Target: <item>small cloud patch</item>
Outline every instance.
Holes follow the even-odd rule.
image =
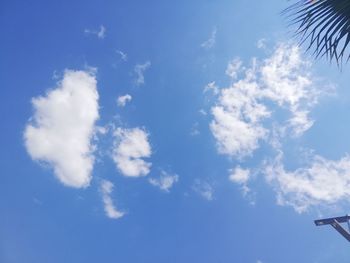
[[[151,147],[148,140],[149,135],[146,131],[140,128],[126,129],[121,128],[117,128],[114,134],[115,140],[114,144],[114,148],[112,156],[117,168],[123,176],[134,177],[146,176],[150,171],[151,163],[146,161],[142,158],[149,158],[152,153]]]
[[[150,178],[149,180],[150,184],[155,185],[153,186],[159,187],[162,191],[166,192],[170,192],[170,190],[173,186],[174,184],[178,182],[179,178],[180,177],[176,174],[171,174],[166,172],[162,170],[158,178]]]
[[[196,179],[192,187],[193,191],[200,195],[203,198],[208,201],[212,201],[214,197],[214,189],[212,185],[209,182],[198,179]]]
[[[119,107],[123,107],[128,103],[126,102],[130,102],[132,100],[132,96],[128,94],[122,96],[119,96],[117,99],[117,104]]]
[[[106,35],[106,29],[102,24],[98,30],[86,29],[85,28],[84,33],[90,35],[94,35],[98,38],[100,39],[104,39]]]

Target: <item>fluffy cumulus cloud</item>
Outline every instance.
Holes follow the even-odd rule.
[[[120,95],[117,99],[117,104],[119,107],[123,107],[127,104],[126,103],[132,100],[132,96],[128,94],[125,95],[121,96]]]
[[[177,174],[171,174],[164,171],[161,171],[160,176],[157,178],[150,178],[149,181],[151,184],[155,186],[160,188],[162,191],[166,192],[170,192],[170,190],[177,181],[178,183],[179,177]]]
[[[148,133],[144,130],[140,128],[127,129],[119,128],[114,132],[115,140],[113,154],[113,159],[118,169],[124,176],[135,177],[143,176],[147,175],[150,171],[151,163],[146,161],[142,159],[151,157],[152,152],[150,144],[148,140]]]
[[[270,115],[270,113],[264,105],[258,102],[253,93],[252,95],[249,94],[253,91],[254,93],[257,89],[256,83],[251,83],[248,81],[244,80],[238,83],[236,87],[229,88],[222,90],[219,99],[218,104],[210,109],[214,118],[210,125],[211,130],[217,141],[218,150],[220,153],[241,158],[251,154],[254,150],[258,148],[258,140],[266,138],[268,131],[263,126],[261,122],[262,119]]]
[[[125,213],[121,211],[118,211],[118,210],[112,200],[111,195],[113,191],[114,186],[113,183],[107,180],[102,180],[101,184],[100,185],[100,189],[102,196],[103,203],[104,205],[104,209],[107,216],[108,217],[113,219],[117,219],[123,217]]]
[[[135,82],[137,86],[143,85],[145,82],[144,74],[147,69],[151,66],[151,62],[149,61],[148,61],[143,64],[137,64],[134,69],[134,72],[136,76]]]
[[[65,185],[78,188],[88,186],[92,176],[92,171],[94,162],[92,138],[95,130],[95,123],[99,117],[98,109],[99,109],[98,101],[97,82],[94,74],[86,71],[79,71],[67,70],[64,74],[62,81],[59,82],[57,88],[48,91],[46,95],[31,99],[34,110],[34,114],[24,130],[24,139],[26,148],[32,159],[46,163],[52,167],[57,178]]]
[[[229,87],[220,89],[216,103],[211,110],[213,117],[210,127],[213,134],[216,139],[219,152],[234,157],[241,159],[252,154],[259,146],[260,141],[269,139],[272,128],[266,125],[267,121],[272,120],[273,114],[276,110],[287,111],[289,115],[278,126],[288,128],[290,136],[300,136],[312,126],[313,122],[309,116],[309,110],[316,103],[320,93],[314,87],[314,82],[310,72],[310,64],[301,57],[298,47],[282,44],[277,47],[272,56],[262,61],[253,60],[250,68],[244,68],[238,58],[229,63],[226,72],[232,81]]]
[[[281,152],[274,160],[266,164],[264,168],[264,172],[269,183],[272,184],[277,192],[277,200],[279,205],[289,205],[299,212],[303,212],[313,206],[332,206],[344,202],[348,202],[350,195],[350,157],[346,156],[336,161],[327,159],[317,155],[313,155],[307,166],[291,171],[286,170],[283,164],[283,155]]]

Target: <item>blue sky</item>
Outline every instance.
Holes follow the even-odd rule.
[[[287,1],[208,1],[136,1],[14,1],[0,2],[0,24],[2,35],[0,54],[1,115],[2,125],[0,155],[1,172],[0,193],[0,262],[221,262],[267,263],[292,262],[348,262],[348,242],[330,227],[314,227],[313,220],[318,218],[345,215],[350,209],[349,107],[350,99],[348,65],[341,69],[323,59],[314,60],[293,42],[292,31],[279,13],[291,3]]]

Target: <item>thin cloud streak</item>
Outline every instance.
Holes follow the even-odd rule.
[[[140,86],[145,84],[145,76],[144,78],[145,71],[149,69],[151,65],[151,63],[152,62],[148,61],[143,64],[137,64],[134,69],[134,72],[136,76],[135,82],[137,86]]]
[[[94,35],[98,38],[100,39],[104,39],[106,35],[106,29],[102,24],[99,29],[100,30],[96,30],[86,29],[85,28],[84,33],[90,35]]]
[[[208,39],[201,44],[201,47],[205,49],[210,49],[214,47],[216,43],[216,39],[217,29],[216,26],[212,31],[210,36],[209,39]]]
[[[123,212],[118,210],[115,205],[111,197],[112,191],[113,193],[114,184],[111,182],[107,180],[102,180],[101,184],[100,185],[100,189],[104,206],[104,211],[105,209],[106,216],[112,219],[118,219],[124,216],[126,214]]]

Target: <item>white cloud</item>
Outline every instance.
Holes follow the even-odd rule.
[[[106,30],[106,28],[102,25],[101,24],[100,29],[97,33],[98,38],[102,39],[105,38]]]
[[[173,185],[179,180],[179,176],[176,174],[170,174],[164,171],[161,171],[159,178],[150,178],[149,181],[151,184],[158,187],[162,190],[166,192],[169,192]]]
[[[136,75],[135,83],[139,86],[144,84],[145,83],[144,76],[144,72],[151,66],[151,62],[149,61],[148,61],[143,64],[138,64],[135,66],[134,71]]]
[[[265,49],[266,48],[266,44],[267,40],[263,38],[261,40],[260,38],[257,42],[257,44],[256,44],[259,49]]]
[[[106,29],[102,24],[99,29],[100,30],[96,30],[86,29],[84,31],[86,34],[90,34],[95,35],[100,39],[104,39],[106,35]]]
[[[58,83],[58,87],[47,92],[46,96],[37,97],[32,99],[32,103],[34,108],[34,115],[26,127],[24,133],[25,147],[33,160],[42,161],[52,166],[56,177],[65,185],[78,188],[88,186],[92,177],[91,173],[93,168],[94,160],[93,152],[94,148],[91,141],[93,137],[95,129],[95,123],[99,117],[98,108],[98,95],[95,76],[91,73],[83,71],[66,70],[62,81]]]
[[[148,134],[144,130],[140,128],[126,129],[119,128],[114,132],[115,140],[113,154],[113,159],[119,171],[125,176],[133,177],[146,176],[150,171],[151,163],[145,161],[141,158],[146,158],[150,157],[152,153],[150,145],[148,141]]]
[[[279,109],[289,111],[289,117],[277,126],[289,128],[292,136],[300,136],[312,126],[313,122],[309,117],[309,110],[316,102],[322,92],[316,90],[310,71],[310,65],[305,59],[301,58],[298,47],[284,44],[280,44],[270,58],[268,58],[260,62],[255,59],[253,59],[251,68],[242,68],[241,63],[237,58],[230,62],[226,71],[233,81],[228,88],[221,89],[216,104],[211,109],[213,117],[210,127],[213,134],[216,139],[219,153],[224,154],[241,159],[252,154],[259,146],[260,141],[269,139],[271,128],[266,120],[270,120],[274,112]],[[317,88],[322,91],[322,86]]]
[[[213,186],[209,183],[205,181],[198,179],[197,178],[194,182],[192,189],[198,194],[205,199],[209,201],[212,201],[214,197],[214,191]]]
[[[121,60],[126,61],[128,60],[128,58],[127,54],[123,52],[120,50],[116,50],[116,53],[120,55]]]
[[[229,62],[229,63],[225,72],[231,79],[236,79],[238,75],[242,65],[242,61],[240,59],[236,58]]]
[[[264,173],[269,183],[272,184],[277,193],[277,200],[279,205],[287,205],[291,206],[298,212],[302,212],[306,211],[313,206],[330,207],[342,202],[349,202],[350,194],[350,157],[346,156],[336,161],[327,159],[317,155],[312,156],[307,167],[300,168],[293,171],[287,171],[282,163],[283,155],[281,152],[272,162],[266,163],[264,169]]]
[[[119,107],[123,107],[127,104],[126,103],[132,100],[132,96],[128,94],[125,95],[121,96],[120,95],[117,99],[117,104]]]
[[[209,49],[215,46],[216,42],[216,40],[217,28],[215,27],[211,33],[210,38],[205,41],[201,44],[201,47],[205,49]]]
[[[95,135],[99,134],[104,135],[106,135],[108,132],[108,127],[98,126],[96,126],[95,129]],[[96,135],[96,140],[98,139]]]
[[[248,169],[243,169],[239,166],[238,166],[234,169],[230,170],[229,180],[236,183],[241,184],[246,184],[250,178],[250,170]]]
[[[120,211],[118,211],[113,202],[111,195],[112,192],[114,187],[113,183],[107,180],[102,180],[100,187],[100,190],[101,192],[104,205],[104,209],[106,214],[109,218],[116,219],[123,217],[125,214],[124,212]]]
[[[321,95],[329,95],[332,88],[322,83],[311,75],[311,63],[301,56],[298,46],[279,44],[269,58],[260,61],[254,58],[250,67],[244,68],[238,59],[230,62],[225,74],[230,76],[232,81],[228,87],[219,90],[216,103],[211,108],[213,119],[210,124],[211,131],[217,142],[217,148],[219,153],[240,159],[251,155],[259,148],[262,141],[266,141],[276,150],[280,152],[280,156],[272,162],[265,164],[263,170],[269,183],[276,189],[278,204],[292,206],[297,212],[302,212],[313,206],[329,206],[344,202],[350,197],[350,175],[350,157],[347,156],[335,162],[314,154],[307,166],[291,171],[285,169],[282,160],[282,150],[284,141],[288,135],[290,139],[303,135],[307,130],[311,128],[314,122],[310,117],[310,111],[317,103]],[[249,171],[238,167],[230,171],[230,180],[241,185],[244,195],[251,194],[248,184],[254,175]]]
[[[200,109],[198,112],[203,116],[207,116],[207,112],[203,109]]]
[[[215,95],[219,94],[219,89],[215,82],[215,81],[208,83],[205,87],[203,92],[206,93],[210,91],[211,92]]]
[[[299,48],[295,46],[280,45],[275,51],[272,57],[266,60],[261,70],[262,81],[267,88],[263,90],[264,96],[269,99],[275,102],[279,105],[288,109],[292,115],[289,121],[289,127],[292,129],[295,136],[300,136],[313,125],[313,121],[309,119],[308,113],[310,107],[317,103],[317,101],[322,91],[325,87],[318,87],[316,90],[310,71],[311,64],[306,60],[301,57]]]
[[[250,199],[250,203],[253,205],[255,204],[255,200],[254,193],[252,193],[250,188],[248,187],[248,183],[250,180],[252,176],[250,169],[244,169],[239,166],[238,166],[234,169],[230,169],[229,172],[229,180],[234,183],[240,185],[243,196],[244,196]]]
[[[236,156],[239,158],[249,155],[256,149],[258,148],[258,143],[259,139],[265,139],[268,131],[258,123],[254,122],[250,122],[242,120],[240,115],[219,106],[217,106],[212,108],[212,113],[215,119],[212,122],[210,126],[212,132],[217,141],[218,151],[222,154],[226,154],[232,156]]]
[[[190,134],[192,136],[196,136],[200,135],[199,125],[197,121],[196,123],[193,124],[191,129]]]
[[[291,128],[292,128],[293,134],[293,135],[298,137],[300,136],[306,131],[311,128],[314,123],[314,121],[309,119],[308,114],[309,116],[309,111],[305,110],[295,110],[293,111],[293,115],[288,121],[288,127]]]
[[[261,120],[271,115],[264,104],[259,103],[260,93],[260,87],[255,81],[254,69],[246,72],[246,77],[234,83],[228,88],[221,90],[218,102],[211,110],[214,118],[210,126],[212,132],[217,141],[218,149],[220,153],[241,158],[251,154],[254,150],[258,148],[258,140],[266,138],[268,131],[261,125]],[[236,74],[231,68],[228,73],[235,78]]]

